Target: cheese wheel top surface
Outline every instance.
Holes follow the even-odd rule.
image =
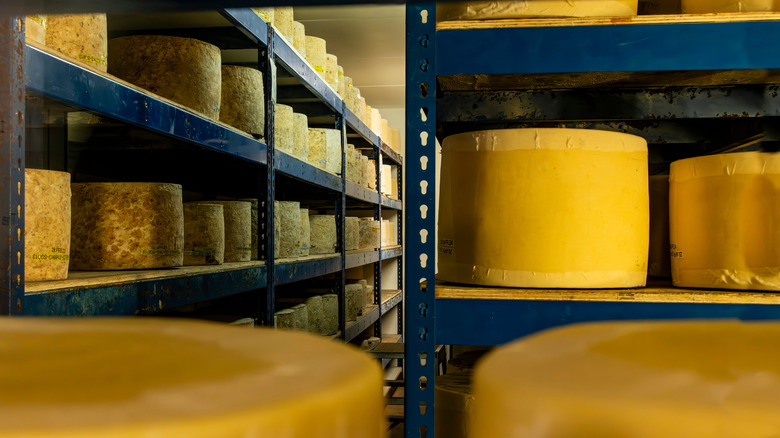
[[[290,437],[381,437],[383,407],[380,370],[372,359],[343,345],[304,334],[278,332],[264,329],[250,330],[212,323],[146,318],[78,319],[9,319],[0,319],[0,355],[0,437],[77,436],[145,437],[152,436],[180,437],[225,436]]]
[[[744,175],[780,174],[780,153],[748,152],[719,154],[689,158],[675,161],[671,165],[670,182],[679,182],[697,178],[702,178],[715,176]]]
[[[444,139],[442,147],[457,150],[465,150],[506,151],[526,149],[565,150],[577,149],[581,150],[626,152],[647,151],[647,144],[643,138],[629,134],[607,131],[583,129],[539,128],[525,128],[521,129],[488,130],[468,132],[449,136]]]

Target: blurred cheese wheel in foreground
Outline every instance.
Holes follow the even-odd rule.
[[[484,285],[516,287],[588,288],[640,287],[646,283],[648,246],[648,196],[647,149],[645,139],[627,134],[592,130],[568,129],[508,129],[457,134],[444,139],[442,153],[440,210],[439,217],[439,278],[446,281]]]
[[[776,5],[776,0],[681,0],[682,13],[695,13],[699,14],[708,13],[756,12],[776,11],[780,10],[780,4]]]
[[[780,351],[780,323],[700,322],[606,323],[571,326],[541,333],[497,349],[483,360],[475,370],[473,411],[470,426],[471,438],[618,438],[716,438],[729,437],[752,438],[777,436],[780,431]]]
[[[91,319],[6,319],[0,320],[0,346],[4,359],[0,363],[0,437],[192,437],[379,438],[383,436],[383,403],[380,368],[372,358],[346,346],[310,335],[261,329],[251,330],[212,323],[176,321],[153,318]]]
[[[500,1],[462,2],[442,3],[437,6],[437,17],[438,21],[451,20],[497,19],[534,17],[575,17],[598,16],[632,16],[637,14],[638,6],[638,0],[534,0],[530,1]]]
[[[780,290],[780,186],[780,153],[745,152],[697,157],[672,162],[670,174],[670,231],[673,281],[675,285],[685,287]]]

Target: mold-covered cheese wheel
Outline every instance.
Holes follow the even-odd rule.
[[[222,84],[219,120],[234,127],[253,135],[262,136],[264,132],[265,104],[264,99],[262,73],[255,69],[246,67],[222,65]]]
[[[306,48],[306,59],[311,66],[323,77],[325,73],[326,57],[326,44],[325,40],[317,37],[309,36],[305,36]]]
[[[208,201],[208,203],[218,204],[223,206],[224,219],[225,239],[224,262],[242,262],[251,260],[252,250],[251,244],[252,242],[252,219],[251,210],[252,206],[250,202],[240,201]]]
[[[327,254],[334,253],[336,249],[336,224],[334,215],[309,215],[310,227],[310,254]]]
[[[298,51],[301,56],[305,58],[306,56],[305,26],[305,25],[297,21],[293,22],[293,44],[294,48]]]
[[[183,265],[203,265],[222,264],[224,260],[225,240],[224,214],[222,205],[202,203],[184,203],[184,234]]]
[[[45,36],[46,46],[56,50],[69,57],[77,60],[103,72],[107,71],[107,23],[106,14],[101,13],[97,14],[73,14],[51,15],[46,16],[45,27]]]

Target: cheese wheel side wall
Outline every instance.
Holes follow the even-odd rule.
[[[515,129],[475,132],[455,135],[444,139],[442,157],[438,261],[439,277],[447,281],[485,285],[520,287],[564,287],[591,288],[644,286],[646,281],[649,231],[647,159],[646,142],[639,137],[612,132],[570,129]]]
[[[264,120],[265,116],[264,105],[263,78],[261,72],[253,68],[223,65],[221,69],[221,99],[219,117],[220,121],[253,135],[260,136],[264,135]]]
[[[633,16],[637,14],[638,6],[638,0],[535,0],[531,1],[506,1],[442,3],[437,6],[437,21],[458,20],[496,19],[536,17],[576,17],[599,16]]]
[[[225,246],[224,209],[222,205],[201,203],[186,203],[183,210],[184,214],[184,235],[183,262],[184,266],[195,265],[218,265],[223,263]]]
[[[242,262],[251,260],[252,250],[252,235],[251,231],[252,217],[251,212],[252,206],[250,202],[238,201],[207,201],[210,203],[222,205],[224,214],[225,243],[224,262]]]
[[[26,168],[25,173],[25,218],[24,241],[25,252],[24,277],[26,281],[63,280],[67,278],[71,246],[71,190],[70,183],[71,177],[70,173]]]
[[[69,57],[103,72],[107,71],[108,52],[107,41],[107,21],[106,14],[64,14],[60,15],[47,15],[46,20],[45,42],[47,46]]]

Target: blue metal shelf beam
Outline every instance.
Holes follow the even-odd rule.
[[[341,270],[341,260],[337,253],[332,256],[325,259],[305,260],[287,263],[277,263],[275,266],[275,280],[277,285],[285,284],[329,274],[336,272]]]
[[[378,192],[371,190],[348,181],[346,183],[346,195],[351,198],[366,202],[372,204],[379,204],[379,196]]]
[[[403,164],[403,157],[399,153],[392,149],[391,149],[389,145],[383,141],[381,145],[381,150],[385,157],[389,159],[391,163],[383,163],[386,164],[395,164],[399,165]]]
[[[300,160],[276,149],[275,154],[275,168],[278,172],[318,186],[324,188],[338,192],[342,191],[342,179],[335,175],[329,173],[306,162]]]
[[[443,30],[436,32],[437,54],[435,67],[437,75],[482,74],[509,74],[600,72],[757,69],[780,69],[780,46],[774,43],[778,30],[777,22],[747,22],[644,24],[556,27],[502,28],[458,30]]]
[[[381,206],[396,210],[402,210],[402,202],[397,200],[391,199],[383,195],[381,197]]]

